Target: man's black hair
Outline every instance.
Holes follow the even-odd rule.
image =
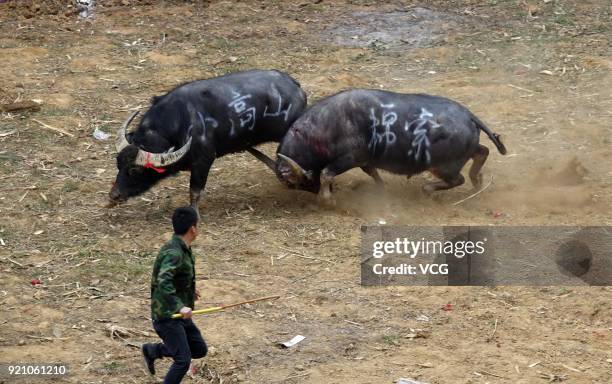
[[[173,228],[176,235],[182,235],[186,234],[190,227],[198,224],[198,216],[196,210],[189,206],[181,207],[176,209],[173,214],[172,219]]]

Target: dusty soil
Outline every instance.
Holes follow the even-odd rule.
[[[169,217],[173,209],[188,202],[186,173],[113,210],[103,208],[115,171],[113,133],[132,108],[146,108],[149,99],[181,82],[254,67],[281,69],[297,77],[313,101],[343,88],[364,87],[437,94],[460,100],[504,137],[509,155],[491,154],[485,168],[485,181],[493,180],[487,191],[459,205],[451,205],[472,193],[469,184],[428,198],[419,193],[429,174],[410,179],[384,174],[387,190],[382,196],[368,177],[355,170],[336,179],[337,208],[321,209],[312,194],[286,190],[263,165],[244,153],[225,157],[215,162],[201,209],[205,226],[195,247],[203,307],[272,294],[282,294],[282,299],[196,319],[210,346],[210,356],[195,363],[194,383],[392,383],[404,376],[430,383],[612,383],[612,290],[608,287],[397,287],[374,289],[359,286],[359,226],[379,222],[413,225],[470,224],[513,225],[612,225],[611,138],[612,116],[610,38],[610,4],[605,1],[391,1],[323,1],[203,2],[100,0],[92,20],[81,20],[59,0],[0,3],[0,104],[29,99],[43,103],[39,112],[3,113],[0,117],[0,305],[0,359],[4,362],[65,362],[72,372],[64,381],[78,383],[155,383],[144,374],[137,345],[154,339],[148,316],[148,282],[152,263],[159,246],[169,237]],[[300,333],[307,338],[288,351],[275,345]],[[108,326],[125,327],[132,333],[109,337]],[[113,135],[107,142],[91,137],[96,128]],[[157,363],[161,373],[170,362]],[[272,154],[274,144],[262,148]]]

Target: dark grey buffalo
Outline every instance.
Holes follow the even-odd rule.
[[[124,201],[149,189],[160,180],[183,170],[191,170],[190,185],[190,203],[196,210],[201,193],[205,186],[210,168],[216,158],[230,153],[248,150],[255,145],[269,141],[279,142],[285,135],[289,127],[302,113],[306,105],[306,96],[298,82],[287,74],[277,71],[252,70],[184,84],[162,96],[154,97],[151,106],[145,114],[134,132],[126,134],[126,130],[136,113],[127,120],[119,131],[117,145],[118,154],[117,159],[118,174],[110,193],[111,205]]]
[[[479,187],[481,183],[480,171],[487,158],[489,149],[479,143],[480,131],[484,132],[493,142],[501,153],[505,154],[506,150],[500,139],[466,108],[458,103],[445,98],[422,94],[402,94],[377,90],[356,89],[342,92],[324,99],[309,108],[291,127],[279,146],[277,152],[277,162],[267,159],[267,164],[273,167],[279,179],[291,187],[318,193],[324,201],[331,202],[332,178],[356,167],[360,167],[378,183],[383,183],[376,169],[381,169],[397,174],[411,176],[428,170],[441,180],[424,185],[424,191],[428,193],[438,190],[453,188],[464,183],[464,177],[459,173],[469,159],[474,159],[468,175],[474,186]]]

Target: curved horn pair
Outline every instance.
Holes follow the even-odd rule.
[[[155,167],[164,167],[178,162],[190,149],[192,137],[189,137],[189,139],[185,145],[177,150],[164,153],[153,153],[140,149],[139,148],[135,163],[135,164],[140,166],[151,165]],[[130,144],[126,137],[126,132],[129,125],[136,116],[138,115],[139,111],[135,111],[124,123],[117,133],[117,137],[116,148],[119,153],[121,151]]]

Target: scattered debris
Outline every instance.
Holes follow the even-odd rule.
[[[279,343],[282,347],[286,348],[290,348],[296,345],[305,339],[305,337],[301,335],[297,335],[288,341]]]
[[[489,372],[485,371],[481,371],[479,372],[475,372],[473,373],[480,376],[485,375],[494,377],[498,378],[507,379],[509,378],[499,375]]]
[[[490,211],[490,215],[494,218],[498,218],[502,216],[503,214],[502,212],[498,211]]]
[[[514,84],[508,84],[508,86],[509,86],[516,89],[530,93],[535,93],[535,91],[528,89],[513,85]]]
[[[101,130],[97,127],[96,127],[93,133],[93,137],[98,140],[103,141],[107,140],[109,139],[111,135]]]
[[[116,337],[122,339],[129,337],[136,336],[141,336],[150,337],[151,333],[146,331],[142,331],[118,326],[111,324],[106,324],[105,328],[108,332],[111,339],[113,339]]]
[[[428,383],[420,381],[410,378],[399,378],[397,382],[397,384],[428,384]]]
[[[60,134],[68,136],[73,138],[76,136],[75,135],[64,130],[51,126],[40,121],[35,119],[31,119],[41,125],[42,127],[52,131],[60,133]]]
[[[567,375],[557,375],[555,374],[538,371],[540,377],[549,380],[550,383],[556,382],[560,382],[564,381],[567,377]]]
[[[494,323],[494,327],[493,331],[491,335],[487,340],[489,342],[493,340],[497,330],[498,326],[498,319],[496,318]]]
[[[40,104],[34,101],[30,100],[24,100],[26,101],[21,101],[8,104],[0,105],[0,111],[5,112],[33,111],[34,112],[40,111]]]
[[[578,369],[568,366],[564,364],[561,364],[563,367],[571,371],[579,373],[581,373],[583,372]]]
[[[9,260],[8,261],[20,267],[24,267],[24,265],[14,260],[9,257],[5,259]]]
[[[93,15],[93,13],[95,6],[95,0],[76,0],[77,6],[77,8],[79,12],[79,17],[83,18],[87,18]]]
[[[419,329],[411,329],[411,333],[405,334],[405,338],[411,339],[422,338],[428,338],[431,336],[431,332],[425,330]]]
[[[42,284],[41,280],[37,278],[30,280],[31,285],[34,286]]]
[[[452,311],[453,309],[453,304],[449,303],[446,304],[441,307],[442,310],[447,311]]]

